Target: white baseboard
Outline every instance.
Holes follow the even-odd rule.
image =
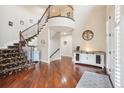
[[[72,56],[70,55],[62,55],[60,56],[71,57],[72,59]]]
[[[57,60],[61,60],[61,57],[56,57],[58,58],[50,59],[50,62]]]
[[[111,71],[110,73],[109,68],[106,67],[106,73],[110,75]]]
[[[50,63],[46,60],[43,60],[41,59],[40,61],[46,63]]]

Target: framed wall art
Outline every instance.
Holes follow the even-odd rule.
[[[24,21],[22,20],[20,20],[20,25],[24,25]]]
[[[82,38],[87,41],[91,40],[94,36],[94,35],[93,31],[89,30],[85,30],[82,35]]]
[[[12,27],[13,26],[13,22],[12,21],[8,21],[8,25]]]

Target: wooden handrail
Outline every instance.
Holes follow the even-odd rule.
[[[69,7],[73,10],[73,7],[70,5],[66,5]]]
[[[39,28],[39,23],[40,23],[47,12],[51,5],[49,5],[40,19],[39,21],[38,19],[38,22],[34,24],[22,31],[20,31],[20,42],[22,38],[23,40],[27,46],[29,46],[28,43],[22,34],[22,33],[26,32],[26,31],[34,26],[38,25],[38,30]],[[33,36],[35,36],[34,34]]]
[[[22,33],[26,31],[32,27],[36,25],[41,22],[41,21],[48,10],[51,6],[52,5],[49,5],[42,16],[38,21],[39,22],[37,22],[24,30],[20,33]]]
[[[22,38],[24,42],[25,40],[25,42],[28,47],[28,43],[22,34],[20,30],[20,41],[22,41],[21,38]]]
[[[52,6],[54,5],[49,5],[42,16],[38,21],[38,22],[32,25],[21,32],[22,33],[26,31],[32,27],[40,23],[44,16],[47,12],[51,6]],[[70,5],[66,5],[69,7],[73,10],[73,7]],[[73,19],[73,18],[72,17],[72,19]]]
[[[22,31],[20,31],[20,41],[22,37],[24,42],[25,40],[25,42],[28,47],[28,43],[24,37],[22,33],[26,32],[26,31],[34,26],[38,25],[38,32],[36,33],[39,33],[39,24],[42,20],[45,15],[50,8],[50,7],[54,5],[49,5],[46,9],[42,16],[38,21],[38,22],[34,24]],[[68,7],[72,8],[73,11],[73,7],[70,5],[68,5]],[[48,17],[46,20],[47,22],[47,19],[49,18],[49,14],[48,13]],[[73,20],[75,19],[71,18],[69,18]],[[35,33],[34,37],[36,35]],[[60,16],[63,17],[65,16]],[[57,16],[56,15],[56,17],[57,17]]]
[[[32,27],[38,24],[39,23],[40,23],[44,16],[51,6],[52,6],[54,5],[49,5],[42,16],[37,23],[34,24],[22,31],[22,33],[26,31]],[[70,5],[66,5],[69,7],[73,10],[73,7]]]
[[[34,24],[22,31],[20,32],[22,33],[26,31],[32,27],[38,24],[38,22]]]
[[[60,49],[61,48],[59,48],[55,50],[55,52],[50,55],[50,58],[57,53]]]
[[[44,16],[52,5],[49,5],[48,7],[42,16],[39,20],[38,22],[40,23]]]
[[[21,32],[20,30],[20,41],[22,37],[23,40],[21,41],[24,41],[28,47],[38,47],[36,46],[28,45],[28,43],[25,39]],[[21,48],[22,48],[22,44],[20,43],[19,43]]]

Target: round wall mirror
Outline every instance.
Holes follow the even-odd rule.
[[[90,30],[85,30],[82,35],[82,38],[87,41],[91,40],[94,36],[94,33]]]

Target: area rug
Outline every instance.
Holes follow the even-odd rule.
[[[108,76],[106,75],[96,73],[92,72],[85,71],[78,83],[76,87],[77,88],[112,88],[112,86]]]

